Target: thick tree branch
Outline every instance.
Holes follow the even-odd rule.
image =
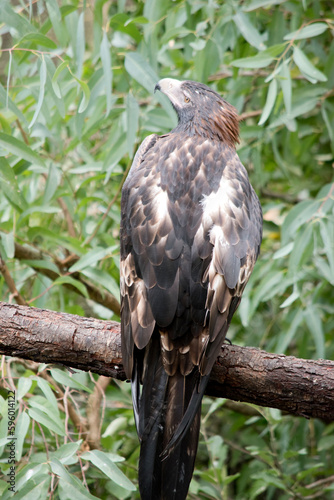
[[[334,362],[325,360],[305,360],[287,356],[272,354],[254,348],[225,345],[214,367],[206,393],[216,397],[224,397],[265,406],[274,407],[293,414],[306,417],[317,417],[327,421],[334,421]],[[34,308],[7,304],[0,301],[0,353],[46,363],[56,363],[124,380],[125,376],[122,366],[120,342],[120,325],[115,322],[100,320]]]

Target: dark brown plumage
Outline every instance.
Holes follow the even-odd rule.
[[[182,500],[186,497],[194,466],[199,433],[201,402],[210,372],[225,338],[229,325],[258,256],[262,235],[262,215],[260,203],[249,182],[247,173],[235,151],[235,143],[239,141],[238,119],[235,108],[208,87],[197,82],[163,79],[155,87],[168,96],[178,115],[179,125],[167,135],[151,135],[145,139],[138,150],[122,192],[121,246],[122,346],[124,367],[132,385],[135,418],[141,446],[139,469],[139,488],[143,500]]]

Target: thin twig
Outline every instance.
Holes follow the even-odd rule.
[[[14,281],[5,262],[0,253],[0,273],[2,274],[10,292],[18,305],[28,305],[28,304],[24,299],[17,289]]]
[[[70,236],[74,238],[78,237],[77,236],[74,224],[70,213],[65,202],[61,197],[57,198],[57,201],[61,208],[64,214]]]
[[[19,129],[25,143],[26,144],[29,146],[29,142],[28,137],[21,124],[19,119],[16,119],[16,123]]]

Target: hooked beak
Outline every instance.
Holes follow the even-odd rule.
[[[158,90],[167,96],[173,105],[177,107],[182,107],[184,96],[182,91],[181,86],[183,82],[175,79],[168,78],[164,78],[157,83],[155,87],[154,92]]]

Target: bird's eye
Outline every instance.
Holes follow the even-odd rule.
[[[190,102],[190,98],[186,96],[184,98],[184,102],[189,103]]]

